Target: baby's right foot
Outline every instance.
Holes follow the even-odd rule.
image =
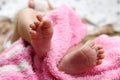
[[[47,20],[43,20],[42,18],[43,17],[39,15],[37,16],[38,22],[33,22],[35,23],[30,25],[30,26],[32,30],[30,31],[31,43],[37,55],[41,58],[44,56],[45,56],[45,54],[49,51],[50,47],[51,39],[53,34],[53,30],[51,24],[51,22]]]
[[[94,46],[93,42],[88,41],[86,44],[81,47],[81,45],[74,46],[73,49],[69,50],[69,52],[67,52],[67,53],[63,58],[59,65],[58,64],[59,69],[65,71],[67,73],[69,73],[74,74],[83,72],[89,70],[94,67],[102,63],[102,59],[104,58],[103,52],[104,54],[103,48],[100,46]]]

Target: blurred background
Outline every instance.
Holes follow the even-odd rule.
[[[120,4],[120,0],[0,0],[0,52],[2,51],[7,42],[8,37],[9,37],[12,31],[15,26],[14,24],[16,15],[20,10],[25,8],[28,7],[28,6],[40,11],[42,11],[44,12],[48,10],[48,11],[56,8],[63,4],[65,4],[73,8],[75,11],[79,16],[86,24],[88,31],[87,35],[83,41],[85,41],[89,39],[92,39],[99,35],[104,34],[110,35],[111,36],[120,35]],[[32,2],[32,5],[30,5],[30,2]]]

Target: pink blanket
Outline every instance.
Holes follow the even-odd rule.
[[[60,60],[63,56],[67,50],[68,48],[82,40],[86,34],[86,28],[84,24],[74,12],[74,11],[66,6],[63,6],[49,13],[45,18],[49,19],[52,21],[54,32],[51,45],[51,48],[47,55],[43,60],[38,58],[35,54],[34,56],[34,52],[31,46],[26,45],[26,43],[21,39],[20,39],[3,52],[0,56],[0,80],[120,80],[120,67],[119,69],[120,63],[120,49],[119,51],[120,45],[120,37],[109,37],[105,35],[103,35],[95,39],[95,44],[102,44],[105,51],[105,56],[106,56],[102,64],[96,67],[90,71],[81,74],[75,75],[67,74],[62,71],[59,71],[57,67],[57,65]]]

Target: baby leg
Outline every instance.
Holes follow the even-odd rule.
[[[41,13],[32,9],[25,9],[21,11],[18,15],[16,26],[16,31],[14,32],[19,33],[17,34],[30,44],[32,45],[36,53],[40,58],[44,56],[47,51],[49,50],[50,46],[51,39],[53,31],[51,26],[51,22],[47,20],[43,20],[41,15],[39,14]],[[13,41],[15,40],[13,39],[12,39]]]

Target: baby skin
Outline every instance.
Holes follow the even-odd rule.
[[[36,11],[32,9],[26,9],[22,11],[21,12],[18,16],[16,27],[15,31],[13,32],[16,33],[18,35],[17,37],[21,37],[26,41],[32,45],[34,50],[35,50],[36,54],[37,55],[41,58],[43,58],[49,50],[50,49],[51,39],[54,32],[50,21],[48,20],[44,20],[38,11]],[[89,41],[84,44],[85,45],[77,44],[75,45],[70,48],[66,51],[66,53],[58,65],[59,70],[63,71],[67,73],[74,74],[80,73],[91,69],[96,66],[101,64],[104,57],[104,52],[103,48],[99,45],[94,45],[94,42],[90,41]],[[13,41],[14,41],[18,38],[14,38],[17,36],[14,34],[12,40]]]

